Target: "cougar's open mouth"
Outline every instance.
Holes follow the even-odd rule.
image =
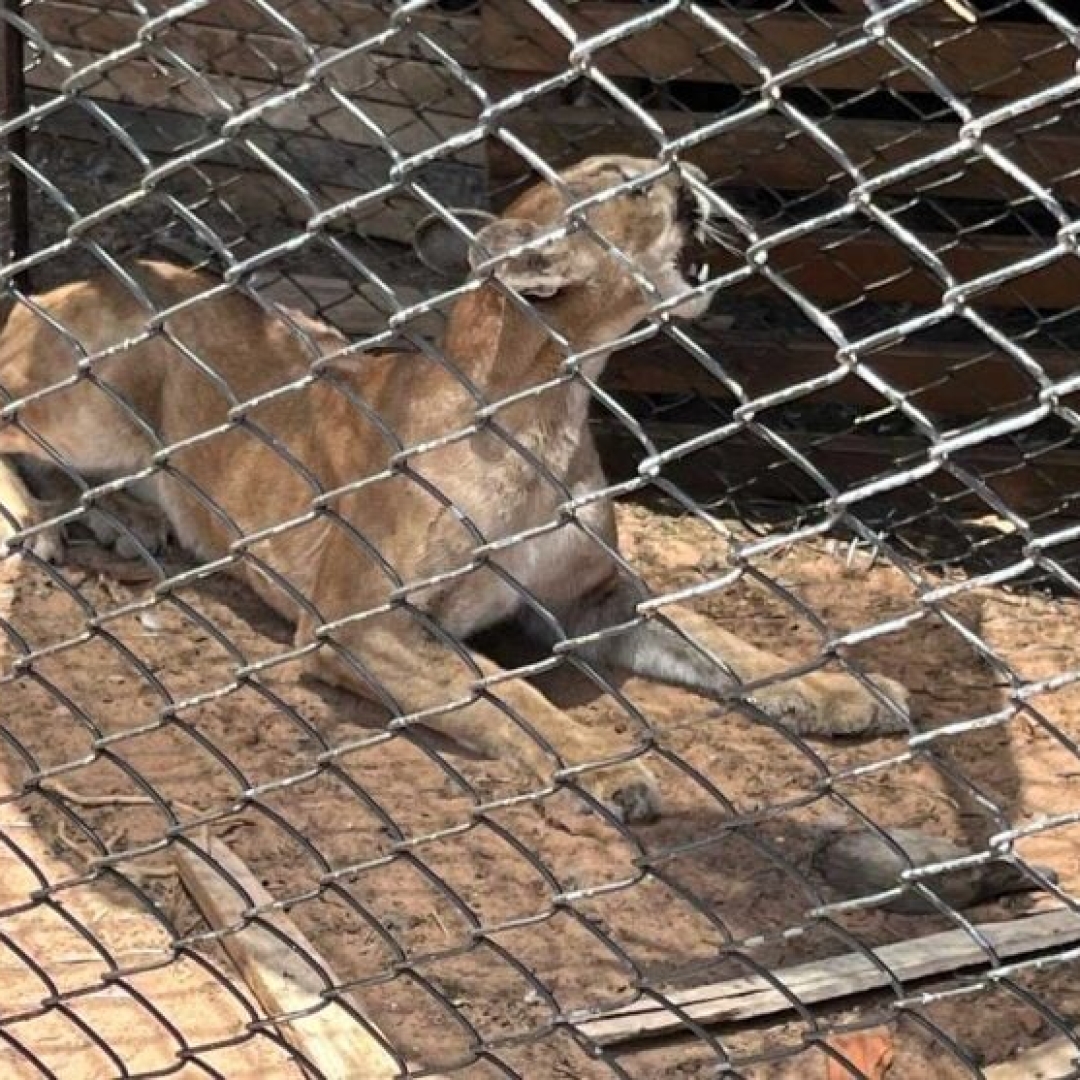
[[[678,260],[678,268],[681,275],[690,287],[694,287],[705,284],[709,279],[711,272],[711,266],[701,257],[696,245],[688,242],[680,253]]]
[[[708,209],[689,188],[684,186],[680,190],[677,197],[676,218],[683,230],[684,242],[677,260],[677,266],[680,274],[691,288],[705,284],[710,277],[711,268],[705,260],[705,244],[709,235],[707,215]]]

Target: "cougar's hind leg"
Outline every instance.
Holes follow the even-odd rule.
[[[629,823],[652,821],[661,814],[658,784],[646,768],[636,760],[605,763],[610,756],[591,730],[579,724],[522,679],[512,677],[483,656],[446,645],[416,626],[408,626],[408,615],[372,619],[370,625],[341,632],[336,646],[326,646],[308,662],[313,675],[376,701],[388,694],[402,714],[421,714],[423,725],[448,737],[469,750],[492,759],[508,759],[523,768],[535,784],[545,787],[553,783],[559,766],[555,753],[568,765],[598,765],[581,780],[619,818]],[[490,691],[479,690],[478,682],[496,680]],[[370,683],[348,662],[351,655]],[[371,688],[375,682],[383,694]]]
[[[635,756],[610,747],[604,734],[579,723],[528,684],[405,610],[393,609],[346,622],[324,636],[327,642],[308,658],[309,669],[317,677],[350,690],[367,699],[384,702],[400,715],[415,715],[423,725],[486,757],[514,761],[543,788],[555,783],[560,760],[568,766],[589,765],[580,781],[625,822],[644,822],[659,816],[660,802],[657,782]],[[327,621],[363,613],[366,600],[356,592],[356,558],[349,539],[335,530],[321,548],[312,600]],[[298,621],[297,644],[309,644],[317,632],[307,612]],[[367,602],[376,612],[383,606],[381,596]]]

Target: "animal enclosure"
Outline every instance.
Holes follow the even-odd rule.
[[[46,512],[30,519],[0,494],[0,1051],[3,1078],[160,1077],[765,1080],[1075,1076],[1080,928],[1080,592],[1078,558],[1080,31],[1063,6],[1035,0],[934,0],[374,2],[351,0],[4,0],[0,115],[0,455]],[[424,470],[433,454],[493,437],[520,479],[552,493],[546,517],[472,534],[466,551],[329,616],[303,591],[291,599],[316,625],[306,641],[237,574],[277,573],[260,551],[357,498],[347,544],[357,561],[381,545],[379,482],[421,487],[434,508],[415,533],[516,497],[491,468],[471,502]],[[521,609],[551,615],[516,548],[564,529],[596,539],[593,513],[614,501],[619,548],[597,541],[640,597],[625,620],[556,629],[545,646],[499,621],[464,642],[424,606],[425,591],[499,568]],[[336,489],[260,416],[276,402],[332,384],[343,368],[372,383],[391,350],[406,350],[403,409],[429,426]],[[528,291],[500,276],[521,252],[472,249],[472,268],[447,269],[446,249],[462,246],[544,180],[563,202],[525,252],[602,250],[611,309],[632,281],[644,314],[585,348],[552,315],[567,288]],[[425,616],[425,638],[472,664],[469,687],[409,708],[389,688],[364,698],[311,673],[310,655],[338,650],[336,631],[389,613]],[[277,473],[221,469],[264,513],[210,555],[172,537],[160,551],[113,503],[164,478],[192,489],[211,518],[229,521],[186,458],[202,444],[260,441]],[[594,646],[667,621],[685,605],[708,627],[783,658],[763,679],[728,667],[724,692],[705,694],[594,664]],[[468,698],[512,712],[531,686],[603,751],[595,758],[562,754],[540,780],[512,755],[482,755],[429,729]],[[446,329],[455,307],[494,294],[560,361],[529,383],[479,385]],[[176,345],[171,364],[225,390],[224,420],[170,435],[113,377],[116,358],[163,339]],[[303,343],[330,328],[289,380],[238,391],[218,363],[235,341],[216,304],[235,301]],[[156,443],[145,463],[86,476],[64,450],[87,386]],[[562,392],[589,405],[571,439],[596,439],[606,479],[575,487],[531,450],[529,418]],[[651,205],[662,189],[687,203],[675,296],[604,224]],[[826,735],[804,732],[767,702],[836,679],[896,730]],[[109,295],[141,314],[102,343],[40,298],[96,274]],[[663,797],[660,820],[622,821],[593,783],[625,765],[648,767]],[[4,341],[44,326],[67,373],[26,390]],[[584,195],[566,171],[602,154],[650,160]],[[155,291],[145,260],[173,264],[198,285],[178,302]],[[350,398],[355,423],[395,428],[376,391]],[[272,516],[283,489],[301,475],[310,486],[302,512]],[[465,420],[435,431],[444,397],[466,398]],[[711,301],[697,319],[675,317],[688,296]],[[547,730],[528,714],[517,727],[539,747]],[[265,346],[236,366],[262,379]]]

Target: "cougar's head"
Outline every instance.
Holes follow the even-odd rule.
[[[540,182],[521,195],[501,216],[480,226],[468,251],[468,264],[476,276],[497,280],[527,299],[561,330],[577,337],[627,331],[651,310],[659,308],[686,319],[702,315],[712,296],[706,287],[709,268],[694,255],[710,234],[709,203],[697,188],[705,183],[705,175],[692,165],[665,168],[659,160],[615,155],[591,157],[562,172],[559,184]]]

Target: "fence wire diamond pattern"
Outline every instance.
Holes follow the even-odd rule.
[[[1062,4],[957,0],[370,2],[366,0],[4,0],[3,21],[0,415],[0,1070],[5,1077],[867,1078],[1074,1075],[1080,728],[1077,555],[1080,127],[1080,33]]]

